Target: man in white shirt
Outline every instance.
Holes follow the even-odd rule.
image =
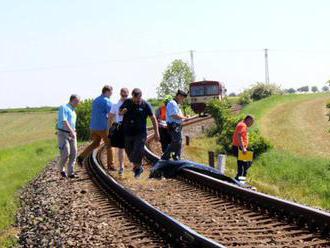
[[[114,147],[118,148],[118,158],[120,166],[119,173],[119,174],[123,174],[124,170],[124,159],[125,149],[124,132],[122,124],[123,119],[123,115],[119,115],[120,110],[119,110],[124,101],[126,100],[129,94],[129,90],[126,88],[122,88],[120,91],[120,95],[121,97],[117,104],[113,105],[110,112],[110,129],[109,136],[112,147]]]

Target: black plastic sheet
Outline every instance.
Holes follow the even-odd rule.
[[[151,170],[149,178],[163,178],[161,177],[169,178],[173,178],[177,176],[183,169],[188,169],[194,171],[199,172],[206,175],[222,180],[236,184],[236,183],[233,179],[222,174],[217,170],[214,168],[193,162],[194,161],[184,160],[175,161],[171,160],[158,160],[160,161],[156,162]]]

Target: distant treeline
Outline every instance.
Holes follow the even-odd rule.
[[[53,112],[58,110],[58,107],[51,107],[48,106],[44,107],[32,107],[18,108],[0,109],[0,114],[3,113],[16,113],[33,112]]]

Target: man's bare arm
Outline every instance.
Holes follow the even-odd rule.
[[[243,138],[241,133],[238,133],[239,144],[244,154],[245,153],[247,152],[247,149],[244,145]]]
[[[172,118],[178,120],[183,120],[187,119],[187,117],[181,114],[174,114],[176,115],[171,115]]]
[[[115,121],[116,114],[112,113],[110,113],[109,116],[109,127],[113,126],[112,125]]]
[[[156,118],[155,115],[151,115],[153,116],[150,116],[150,118],[152,122],[153,127],[155,135],[155,138],[158,142],[160,138],[158,127],[158,123]]]

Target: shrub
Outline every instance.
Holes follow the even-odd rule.
[[[231,104],[226,100],[221,101],[217,100],[210,100],[212,101],[208,102],[206,109],[207,109],[207,112],[211,114],[215,121],[218,131],[219,132],[222,130],[225,123],[231,113]]]
[[[214,135],[218,135],[217,143],[220,145],[218,151],[222,153],[232,153],[232,137],[234,133],[237,124],[245,118],[242,115],[238,116],[234,115],[230,110],[230,104],[225,101],[221,102],[216,100],[212,100],[214,101],[209,102],[207,107],[209,112],[213,117],[215,121],[216,126],[216,130],[212,129],[209,134],[213,133]],[[271,144],[267,140],[261,136],[260,132],[256,129],[251,129],[249,132],[249,143],[250,141],[249,150],[254,151],[255,157],[265,152],[270,148],[271,148]]]
[[[252,101],[249,90],[247,90],[241,93],[239,98],[238,103],[239,104],[244,106],[250,104]]]
[[[77,139],[80,141],[85,141],[89,140],[90,136],[90,121],[91,117],[92,105],[93,100],[92,99],[88,99],[81,102],[76,111],[77,113],[77,124],[76,122]]]
[[[330,108],[330,100],[328,100],[326,104],[326,107],[329,108]]]
[[[163,102],[163,100],[161,99],[151,98],[147,100],[154,109],[155,109],[161,106]]]
[[[249,90],[250,92],[250,96],[253,101],[258,100],[274,95],[282,94],[282,92],[279,86],[275,84],[257,83],[256,84],[252,86],[253,87]]]
[[[191,107],[191,105],[187,102],[185,101],[182,106],[182,108],[184,115],[187,115],[192,116],[196,114]]]

